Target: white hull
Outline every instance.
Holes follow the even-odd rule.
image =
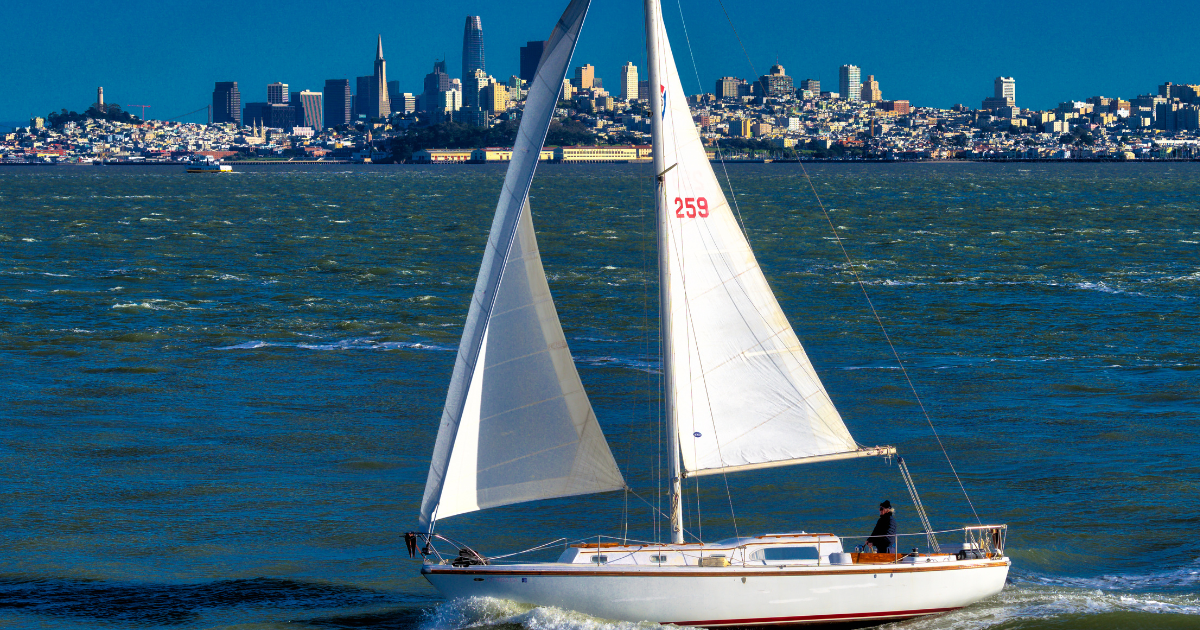
[[[966,560],[927,566],[898,564],[800,567],[746,567],[598,566],[559,564],[453,567],[445,565],[425,565],[422,574],[448,599],[483,596],[572,610],[605,619],[711,627],[773,625],[900,619],[955,610],[1002,591],[1011,561],[1005,558],[993,560]]]

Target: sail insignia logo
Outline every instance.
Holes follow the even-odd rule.
[[[666,104],[666,90],[665,85],[660,85],[660,90],[662,107],[661,116],[665,120]]]

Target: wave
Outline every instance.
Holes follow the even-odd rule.
[[[531,630],[648,630],[660,628],[660,624],[648,622],[625,622],[599,619],[577,612],[551,607],[539,607],[510,601],[484,597],[473,597],[448,601],[434,609],[420,625],[418,630],[441,630],[493,626],[517,626]]]
[[[631,369],[652,374],[661,374],[661,363],[657,361],[648,361],[628,358],[609,356],[585,356],[576,354],[574,357],[576,363],[596,367],[619,367]]]
[[[1063,586],[1075,588],[1101,590],[1154,591],[1163,590],[1185,590],[1195,592],[1200,591],[1200,559],[1187,566],[1159,573],[1137,574],[1107,574],[1089,578],[1055,576],[1037,573],[1028,573],[1013,577],[1014,583],[1026,583],[1051,586]]]
[[[884,627],[902,627],[906,630],[973,630],[1051,627],[1056,628],[1108,628],[1157,627],[1152,618],[1200,615],[1200,602],[1195,595],[1141,595],[1064,587],[1026,586],[1009,585],[999,595],[949,613],[910,620]],[[572,611],[483,597],[450,600],[427,612],[418,630],[442,630],[495,627],[509,629],[517,627],[527,630],[647,630],[660,627],[658,623],[605,620]],[[1095,623],[1123,613],[1125,623]],[[1068,627],[1054,622],[1059,620],[1077,622]],[[1129,615],[1138,620],[1130,624]],[[1188,627],[1181,624],[1169,627]]]
[[[355,338],[324,343],[306,342],[277,342],[254,340],[228,346],[216,347],[215,350],[239,350],[256,349],[277,347],[282,348],[296,348],[308,350],[413,350],[456,351],[456,347],[447,346],[431,343],[383,341],[367,338]]]

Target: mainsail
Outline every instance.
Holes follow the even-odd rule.
[[[851,456],[861,454],[774,296],[722,192],[695,127],[675,65],[657,0],[645,1],[653,119],[653,156],[658,179],[656,204],[660,223],[660,260],[667,395],[677,428],[684,472],[689,475],[768,466],[838,455]]]
[[[512,157],[501,193],[465,326],[430,466],[420,514],[421,527],[431,528],[433,520],[485,508],[534,500],[621,489],[625,484],[597,421],[573,363],[543,271],[528,204],[528,191],[553,112],[590,0],[572,0],[552,32],[527,98]]]

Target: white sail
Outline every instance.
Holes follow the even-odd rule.
[[[527,100],[512,159],[506,175],[465,326],[433,454],[420,514],[420,525],[431,528],[433,520],[480,509],[528,501],[621,489],[625,485],[584,391],[568,349],[541,264],[528,203],[529,187],[567,68],[590,0],[574,0],[567,8],[548,41]]]
[[[654,160],[659,177],[657,207],[667,237],[659,242],[667,250],[660,258],[662,269],[666,373],[685,471],[693,475],[854,452],[858,449],[774,296],[728,204],[711,167],[690,113],[669,45],[658,2],[647,1],[647,26],[653,33],[649,58],[657,85],[652,85]]]

